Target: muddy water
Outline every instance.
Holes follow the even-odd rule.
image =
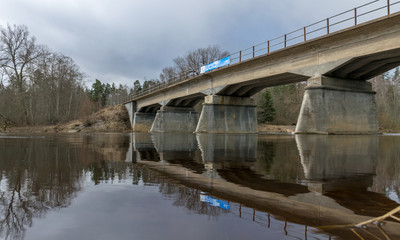
[[[400,205],[400,136],[312,136],[266,135],[149,134],[75,134],[47,135],[0,135],[0,239],[361,239],[385,238],[385,234],[392,239],[400,239],[400,223],[388,218],[384,224],[369,224],[361,228],[353,227],[358,223],[382,215]]]

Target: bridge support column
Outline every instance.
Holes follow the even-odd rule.
[[[194,132],[199,118],[199,114],[193,108],[179,107],[175,107],[163,106],[159,111],[158,109],[155,119],[151,128],[150,132]]]
[[[205,101],[203,104],[203,108],[196,130],[199,133],[257,133],[257,119],[256,106],[252,98],[229,97],[227,96],[211,95],[205,97]]]
[[[134,102],[127,102],[129,103],[125,103],[124,105],[126,108],[128,112],[129,117],[131,126],[133,126],[134,118],[134,114],[136,110],[136,103]]]
[[[308,79],[297,124],[295,133],[300,134],[375,134],[379,132],[377,117],[375,93],[372,89],[371,83],[364,81],[357,81],[331,78],[323,76]]]
[[[136,112],[135,114],[134,112],[134,117],[132,127],[134,132],[149,132],[151,128],[155,118],[156,114],[154,113],[148,113]]]

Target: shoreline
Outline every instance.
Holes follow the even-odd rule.
[[[34,126],[29,126],[11,127],[6,129],[6,131],[0,128],[0,133],[77,133],[81,132],[86,133],[100,132],[121,133],[132,133],[132,130],[129,128],[124,128],[119,124],[113,124],[118,127],[111,127],[103,126],[106,124],[100,124],[89,126],[84,126],[83,122],[79,120],[75,120],[65,124],[54,125]],[[281,125],[263,124],[259,124],[258,129],[258,134],[294,134],[295,128],[297,126],[291,125]],[[400,134],[400,132],[393,129],[380,129],[382,134],[392,135],[396,135]]]
[[[123,105],[116,105],[114,106],[108,106],[82,119],[73,120],[66,123],[62,123],[53,125],[42,125],[20,126],[0,126],[0,133],[67,133],[90,132],[98,132],[127,133],[132,132],[132,127],[131,127],[128,113],[126,109]],[[258,124],[258,134],[294,134],[296,126],[293,125]],[[380,128],[380,134],[400,134],[400,129],[388,129]]]

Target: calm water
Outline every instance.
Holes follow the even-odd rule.
[[[385,239],[385,234],[392,239],[400,239],[400,223],[390,219],[383,225],[371,224],[364,228],[356,228],[351,225],[382,215],[398,206],[400,202],[400,136],[323,136],[168,134],[87,134],[45,135],[0,135],[0,239],[273,239]]]

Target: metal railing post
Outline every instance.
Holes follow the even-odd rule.
[[[390,15],[390,0],[387,0],[387,7],[388,15]]]
[[[327,34],[331,33],[330,32],[329,26],[330,28],[329,19],[329,18],[327,18]]]
[[[253,51],[253,59],[255,56],[255,46],[252,47]]]
[[[354,13],[355,27],[357,24],[357,8],[354,9]]]
[[[239,53],[239,62],[241,62],[242,52],[241,50]]]
[[[268,39],[267,43],[268,47],[267,45],[268,51],[269,54],[270,52],[270,41]]]
[[[307,35],[306,31],[306,27],[304,27],[304,42],[306,42],[306,33]]]
[[[285,34],[284,37],[284,48],[286,48],[287,44],[287,34]]]

